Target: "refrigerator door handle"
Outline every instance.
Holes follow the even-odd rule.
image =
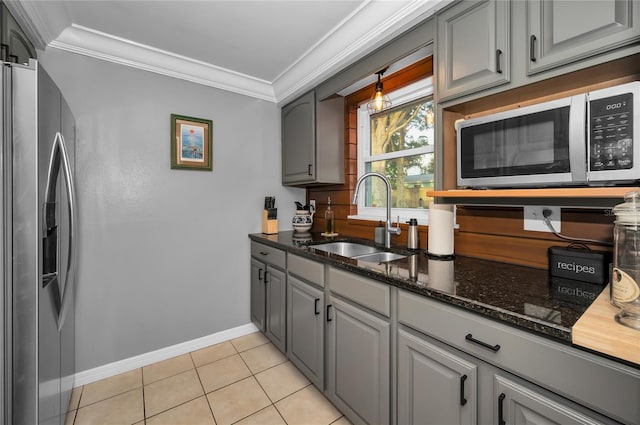
[[[55,205],[55,188],[58,172],[61,164],[65,180],[65,187],[67,194],[69,213],[69,248],[67,268],[60,309],[58,316],[58,330],[62,330],[66,316],[68,310],[72,301],[73,288],[75,279],[77,252],[76,246],[77,240],[77,215],[75,197],[75,188],[71,168],[71,164],[64,138],[60,132],[57,132],[53,144],[49,167],[49,173],[45,195],[46,205],[49,206]],[[45,221],[49,216],[45,212]],[[46,223],[47,227],[52,223]]]

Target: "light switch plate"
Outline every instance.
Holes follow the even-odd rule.
[[[561,232],[561,207],[556,206],[552,207],[544,206],[524,206],[524,230],[530,231],[547,232],[552,232],[544,221],[543,210],[551,210],[550,222],[557,233]]]

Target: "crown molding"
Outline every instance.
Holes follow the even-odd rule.
[[[68,27],[54,40],[50,42],[48,47],[54,48],[148,71],[252,97],[272,102],[277,102],[270,82],[242,74],[176,54],[158,49],[78,25],[73,24]]]
[[[404,2],[367,0],[343,20],[272,82],[260,79],[102,32],[75,24],[68,24],[66,8],[51,16],[47,13],[47,19],[42,18],[45,9],[40,10],[35,2],[11,0],[17,6],[24,21],[28,22],[29,34],[35,33],[34,38],[49,48],[54,48],[103,60],[248,96],[275,103],[284,103],[315,87],[339,71],[361,59],[386,43],[417,25],[452,0],[415,0]]]
[[[414,0],[408,3],[380,1],[368,2],[349,18],[349,25],[342,25],[323,39],[321,44],[315,46],[302,57],[291,67],[274,81],[274,90],[279,103],[285,103],[316,86],[339,71],[361,59],[408,30],[422,22],[452,0]],[[351,41],[345,46],[345,40]]]

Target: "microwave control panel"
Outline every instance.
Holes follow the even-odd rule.
[[[590,101],[589,124],[590,122],[589,136],[590,144],[589,148],[590,166],[591,171],[632,169],[633,165],[633,93],[627,93],[619,95]]]

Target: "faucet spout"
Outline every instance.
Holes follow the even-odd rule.
[[[385,242],[385,248],[391,248],[391,234],[400,235],[401,231],[398,219],[398,226],[393,228],[391,221],[391,184],[386,176],[377,172],[369,172],[362,175],[357,181],[355,189],[352,203],[357,204],[358,195],[360,186],[365,179],[369,177],[378,177],[384,181],[386,189],[386,196],[387,200],[386,211]]]

